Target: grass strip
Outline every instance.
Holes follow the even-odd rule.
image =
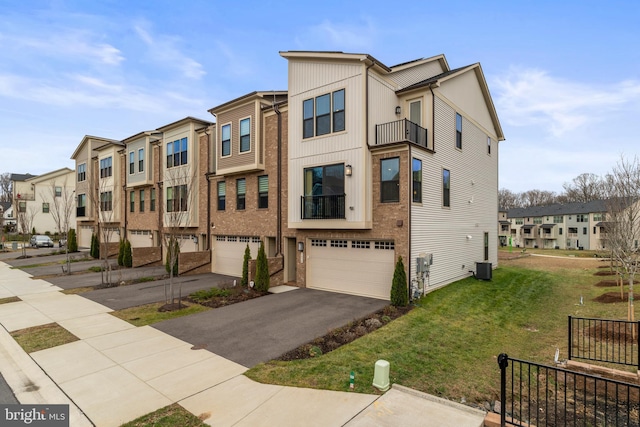
[[[177,426],[184,427],[193,427],[206,426],[207,424],[203,423],[201,419],[205,419],[209,417],[208,414],[201,415],[201,418],[197,417],[189,412],[177,403],[165,407],[122,425],[121,427],[173,427]]]
[[[79,340],[78,338],[66,329],[56,323],[49,323],[51,324],[42,325],[23,329],[11,332],[11,335],[24,350],[25,352],[30,353],[58,346]]]
[[[165,303],[156,303],[133,307],[111,312],[109,313],[136,326],[143,326],[153,324],[162,321],[198,313],[209,310],[210,308],[197,304],[191,304],[183,302],[184,308],[173,311],[158,311]]]

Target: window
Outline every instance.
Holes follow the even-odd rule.
[[[516,225],[520,225],[524,224],[524,220],[521,218],[517,218],[515,221]]]
[[[167,212],[187,212],[187,185],[178,185],[180,186],[168,187],[167,190]]]
[[[461,149],[462,149],[462,118],[460,114],[456,112],[456,148]]]
[[[381,203],[394,202],[399,202],[399,158],[381,159]]]
[[[26,213],[26,201],[20,201],[18,204],[18,212],[24,213],[25,211]]]
[[[240,178],[242,179],[237,179],[236,184],[237,184],[236,188],[237,192],[237,202],[236,206],[237,210],[244,210],[245,208],[246,186],[246,182],[245,178]]]
[[[540,217],[536,217],[538,218],[533,218],[533,224],[541,224],[543,223],[543,219]]]
[[[345,90],[342,89],[334,92],[321,95],[315,98],[308,99],[303,101],[303,138],[310,138],[316,136],[324,135],[335,132],[345,131]]]
[[[568,229],[568,233],[571,234],[577,234],[578,232],[578,228],[576,227],[569,227]]]
[[[240,121],[240,153],[250,151],[251,146],[250,119],[251,118],[247,118]]]
[[[55,197],[61,197],[62,195],[62,187],[58,186],[55,186],[54,190],[55,194]]]
[[[188,141],[186,137],[185,137],[178,140],[176,140],[167,144],[167,168],[169,168],[187,164],[188,156]]]
[[[85,215],[86,203],[86,194],[78,194],[77,199],[77,203],[76,216],[79,217],[84,217]]]
[[[139,149],[138,152],[138,172],[143,172],[144,170],[144,149]]]
[[[586,235],[587,233],[587,227],[583,227],[583,235]]]
[[[484,261],[488,261],[489,259],[489,233],[485,232],[484,235]]]
[[[302,196],[302,215],[303,219],[332,219],[345,218],[344,169],[344,164],[335,164],[333,165],[319,166],[304,169],[304,196]]]
[[[112,176],[112,157],[106,157],[108,158],[101,159],[100,162],[100,178],[104,178]]]
[[[596,234],[597,232],[597,227],[594,226],[593,229],[593,234]]]
[[[422,161],[414,158],[412,161],[413,192],[413,203],[422,203]]]
[[[258,176],[258,208],[268,208],[268,175]]]
[[[151,188],[150,191],[150,211],[155,211],[156,203],[156,190],[155,188]]]
[[[222,140],[221,154],[223,157],[231,155],[231,126],[232,125],[228,124],[223,126],[221,131],[222,135],[221,141]]]
[[[49,203],[43,202],[42,207],[42,212],[45,213],[49,213]]]
[[[86,179],[86,164],[84,163],[77,166],[77,181],[80,182],[85,181]]]
[[[563,221],[563,216],[561,215],[555,215],[553,218],[553,222],[556,223],[562,223]]]
[[[450,171],[446,169],[443,169],[443,177],[442,198],[442,202],[444,207],[450,207]]]
[[[112,211],[112,192],[110,191],[106,191],[108,192],[104,192],[100,193],[100,210],[103,211]]]
[[[345,92],[344,89],[334,92],[333,93],[333,132],[345,131],[345,100],[344,96]]]
[[[563,234],[563,230],[560,226],[559,231],[559,235],[562,235]]]
[[[129,152],[129,174],[134,174],[135,170],[135,154],[132,150],[132,152]]]
[[[135,191],[130,191],[130,212],[135,212]]]
[[[226,200],[226,182],[222,181],[223,182],[218,182],[218,210],[223,211],[225,210]]]
[[[145,190],[140,190],[139,195],[139,210],[140,212],[144,212],[145,206],[144,207],[145,197]]]
[[[487,154],[491,154],[491,138],[489,137],[487,137]]]
[[[587,215],[582,214],[578,214],[577,216],[576,214],[576,222],[587,222],[588,220]]]
[[[593,216],[593,220],[596,222],[602,221],[603,219],[603,214],[601,213],[594,213]]]

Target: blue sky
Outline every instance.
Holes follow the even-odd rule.
[[[518,192],[535,189],[561,192],[562,184],[585,172],[606,174],[622,156],[629,158],[636,156],[640,127],[640,1],[440,1],[370,2],[325,0],[321,2],[289,1],[97,1],[0,1],[0,172],[40,174],[63,167],[75,167],[69,158],[86,133],[120,140],[144,130],[154,129],[189,115],[210,120],[208,109],[255,90],[287,90],[287,63],[277,52],[288,50],[332,50],[370,54],[387,65],[444,53],[451,68],[481,62],[507,140],[500,144],[500,187]]]

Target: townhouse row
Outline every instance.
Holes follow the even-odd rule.
[[[518,208],[507,210],[499,210],[499,241],[501,246],[509,246],[525,248],[567,249],[590,250],[602,250],[607,248],[606,218],[607,212],[607,200],[595,200],[588,202],[581,202],[524,208]]]
[[[207,271],[240,277],[246,245],[255,259],[261,241],[266,247],[272,284],[288,283],[298,286],[388,299],[395,263],[402,256],[410,283],[421,293],[474,274],[476,262],[497,264],[497,236],[498,142],[505,139],[479,62],[451,70],[444,54],[388,67],[368,54],[289,51],[279,53],[288,63],[288,91],[253,92],[210,109],[210,120],[189,117],[119,140],[86,135],[71,157],[75,162],[76,219],[80,246],[88,246],[97,226],[112,231],[108,240],[114,245],[124,236],[131,242],[136,266],[162,260],[162,235],[172,228],[181,230],[181,271]]]

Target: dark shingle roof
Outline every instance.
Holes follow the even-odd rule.
[[[511,218],[535,217],[561,215],[578,214],[584,214],[596,212],[607,212],[606,200],[595,200],[588,202],[578,202],[563,204],[556,204],[545,206],[538,206],[526,208],[515,208],[507,211],[507,217]]]
[[[396,91],[396,93],[400,93],[408,91],[425,86],[430,85],[428,84],[434,83],[438,80],[458,72],[462,70],[473,66],[473,64],[447,71],[438,75],[431,77],[430,78],[413,84]]]
[[[28,173],[26,174],[18,174],[12,173],[10,176],[10,180],[13,181],[17,181],[19,182],[24,181],[30,178],[37,176],[38,175],[32,175]]]

